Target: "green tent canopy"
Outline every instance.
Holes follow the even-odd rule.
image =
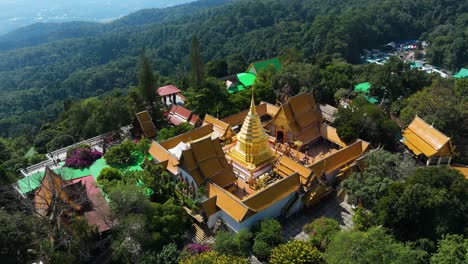
[[[271,59],[260,61],[254,62],[250,64],[246,71],[247,72],[253,73],[256,74],[260,71],[267,68],[271,65],[278,71],[282,68],[282,66],[278,57],[276,57]]]
[[[362,83],[355,85],[354,90],[357,92],[361,92],[365,94],[368,94],[370,90],[371,87],[371,83],[369,82],[366,82]]]
[[[256,75],[252,73],[241,73],[236,75],[239,81],[243,86],[248,87],[253,86],[254,83],[256,78]]]
[[[464,68],[461,68],[459,72],[453,76],[456,78],[467,78],[468,76],[468,69]]]

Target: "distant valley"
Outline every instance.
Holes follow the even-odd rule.
[[[102,1],[90,0],[70,0],[66,1],[46,0],[2,0],[0,3],[0,35],[2,35],[24,26],[30,25],[35,23],[50,22],[86,21],[95,22],[104,22],[111,21],[141,9],[148,8],[162,8],[190,2],[194,0],[135,0],[131,1],[111,0]]]

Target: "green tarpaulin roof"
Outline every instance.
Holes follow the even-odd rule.
[[[252,73],[241,73],[236,75],[240,83],[246,87],[249,87],[253,85],[255,81],[256,77],[256,75]]]
[[[464,78],[468,77],[468,69],[464,68],[462,68],[458,73],[453,76],[456,78]]]
[[[78,179],[83,177],[92,175],[96,180],[100,173],[104,168],[110,167],[106,162],[104,158],[102,158],[95,161],[89,168],[81,169],[76,169],[65,167],[63,162],[58,164],[63,167],[53,170],[58,174],[61,175],[63,179],[68,180]],[[45,172],[39,172],[23,178],[17,181],[21,193],[24,194],[37,189],[40,185]],[[124,171],[139,171],[143,170],[140,165],[144,162],[144,154],[137,152],[133,153],[136,157],[135,164],[128,166],[118,167],[119,170]]]
[[[269,67],[271,64],[276,70],[280,70],[282,66],[278,57],[277,57],[270,59],[261,61],[253,62],[249,67],[247,70],[247,72],[253,72],[252,69],[253,68],[255,69],[256,73],[257,73],[262,70]]]
[[[371,87],[371,83],[369,82],[366,82],[362,83],[355,85],[354,90],[358,92],[367,93],[365,94],[369,93],[369,91]]]
[[[231,94],[239,92],[245,90],[245,88],[242,84],[238,84],[238,85],[233,86],[229,88],[228,89],[228,93]]]
[[[379,100],[375,97],[370,97],[366,96],[367,101],[373,104],[378,103]]]

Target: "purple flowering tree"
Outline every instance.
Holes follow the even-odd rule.
[[[73,151],[73,152],[65,161],[65,167],[69,167],[73,168],[80,169],[86,168],[93,164],[96,160],[102,157],[102,153],[96,150],[94,150],[86,148],[78,148]]]

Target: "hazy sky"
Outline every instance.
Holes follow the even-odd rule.
[[[82,20],[89,21],[106,21],[120,17],[143,8],[161,8],[194,1],[195,0],[0,0],[0,35],[19,27],[39,22],[58,22]]]

